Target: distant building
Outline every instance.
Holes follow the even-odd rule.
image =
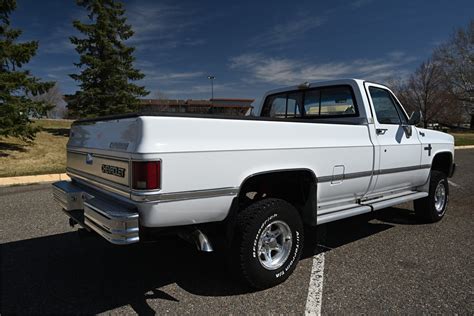
[[[240,99],[218,98],[207,100],[194,100],[190,99],[186,100],[158,99],[141,99],[140,113],[156,113],[160,112],[169,113],[187,113],[210,114],[214,114],[236,116],[241,116],[250,115],[251,111],[253,107],[251,105],[254,99]]]

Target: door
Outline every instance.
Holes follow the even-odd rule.
[[[394,191],[400,189],[410,189],[419,184],[421,174],[420,170],[421,146],[415,127],[408,125],[408,119],[405,112],[395,97],[386,87],[379,85],[366,83],[366,87],[371,103],[376,133],[376,138],[374,141],[379,158],[378,169],[374,173],[376,178],[373,192],[381,193],[379,192]]]

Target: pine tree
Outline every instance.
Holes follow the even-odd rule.
[[[0,3],[0,136],[12,136],[19,137],[25,140],[32,140],[39,129],[31,125],[30,117],[43,115],[51,106],[39,101],[34,101],[29,97],[44,93],[55,84],[52,82],[42,82],[37,78],[31,75],[29,71],[23,69],[23,65],[29,62],[31,58],[35,55],[38,47],[38,41],[33,41],[21,43],[16,42],[23,31],[16,29],[10,28],[10,15],[16,8],[16,0],[1,0]]]
[[[124,44],[125,40],[129,39],[134,34],[131,26],[126,24],[125,10],[122,3],[112,0],[77,0],[77,4],[85,8],[88,12],[89,24],[77,20],[73,21],[73,26],[86,36],[82,39],[75,36],[69,38],[80,56],[80,62],[74,64],[81,69],[81,73],[69,75],[75,80],[79,82],[80,90],[68,99],[68,106],[71,116],[91,117],[131,112],[136,110],[139,103],[139,97],[146,96],[149,92],[142,86],[135,85],[129,81],[141,80],[145,76],[138,70],[133,68],[133,63],[135,59],[132,54],[135,49]]]

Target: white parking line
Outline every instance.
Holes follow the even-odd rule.
[[[457,184],[449,180],[448,179],[448,183],[453,186],[455,187],[459,187],[461,186]]]
[[[320,252],[320,253],[314,256],[313,257],[312,267],[307,299],[306,304],[305,315],[321,315],[321,310],[323,287],[324,263],[324,252]]]

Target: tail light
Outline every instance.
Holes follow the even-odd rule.
[[[132,188],[140,190],[153,190],[161,188],[161,161],[153,161],[141,162],[134,161],[132,164],[133,173],[132,174]]]

